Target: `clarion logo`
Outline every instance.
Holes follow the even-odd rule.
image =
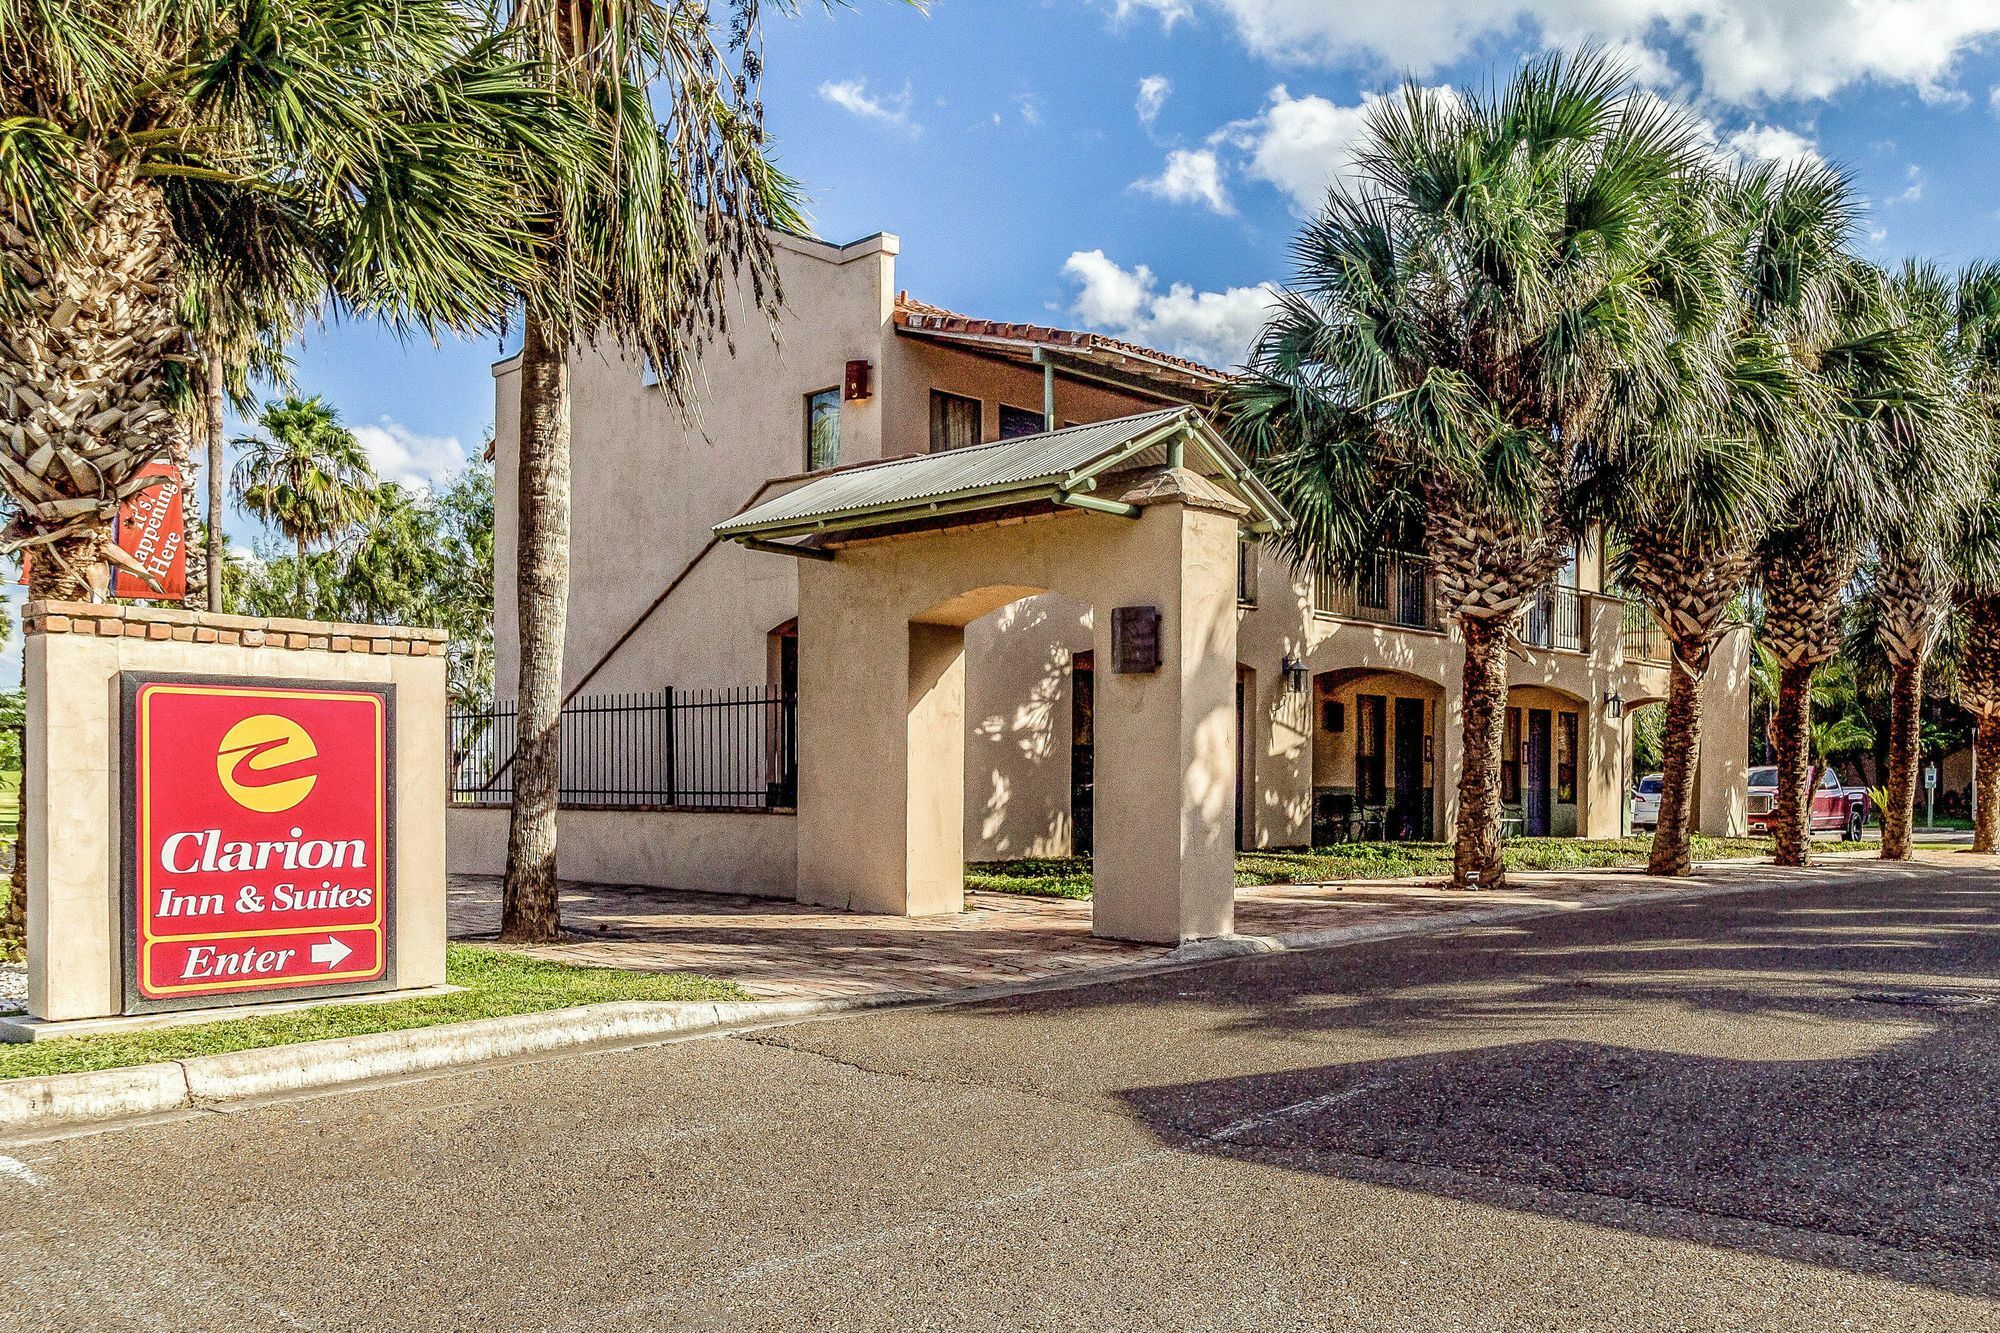
[[[318,757],[318,750],[309,733],[294,719],[273,714],[259,714],[245,718],[231,727],[220,743],[216,760],[217,774],[226,793],[240,806],[261,813],[280,813],[299,805],[313,791],[318,779],[314,771],[297,772],[295,766]],[[288,776],[276,776],[271,770],[294,768]]]
[[[275,865],[286,870],[336,868],[367,868],[363,840],[302,840],[302,828],[291,828],[288,841],[223,841],[219,828],[176,833],[163,840],[160,856],[162,868],[172,874],[263,870]]]

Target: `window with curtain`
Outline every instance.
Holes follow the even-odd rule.
[[[1505,719],[1500,768],[1501,801],[1512,805],[1521,801],[1521,709],[1508,707]]]
[[[1386,746],[1386,698],[1379,696],[1364,695],[1356,697],[1356,802],[1364,808],[1386,804],[1385,750]]]
[[[980,400],[933,390],[931,394],[931,452],[939,452],[981,444],[982,414]]]
[[[1577,800],[1577,759],[1579,735],[1579,717],[1577,713],[1564,711],[1557,714],[1556,751],[1556,801],[1561,804],[1575,804]]]
[[[806,464],[808,472],[836,466],[839,461],[840,389],[836,386],[809,394],[806,400]]]

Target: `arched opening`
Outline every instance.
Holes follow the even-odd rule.
[[[1621,787],[1623,806],[1621,834],[1652,834],[1657,824],[1661,791],[1665,710],[1663,698],[1641,698],[1625,702],[1624,735],[1621,739]]]
[[[1314,679],[1313,756],[1313,841],[1317,844],[1362,840],[1435,841],[1440,827],[1438,761],[1443,689],[1435,682],[1397,671],[1355,668],[1321,672]]]
[[[1547,686],[1516,686],[1509,690],[1500,773],[1503,826],[1508,833],[1532,837],[1577,837],[1587,828],[1585,702],[1573,694]]]

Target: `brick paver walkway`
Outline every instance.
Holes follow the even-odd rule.
[[[695,972],[733,980],[761,999],[833,998],[897,993],[933,994],[999,983],[1056,977],[1165,956],[1169,948],[1107,941],[1090,935],[1090,903],[984,892],[968,893],[966,911],[954,917],[909,919],[833,911],[774,900],[592,884],[565,884],[562,905],[569,940],[522,951],[554,960],[639,970]],[[1337,884],[1268,886],[1237,891],[1236,930],[1243,935],[1281,937],[1511,906],[1566,907],[1641,890],[1687,888],[1691,882],[1653,879],[1637,872],[1516,873],[1507,892],[1454,892],[1433,881],[1353,881]],[[497,931],[499,883],[491,877],[453,877],[449,926],[454,939],[490,938]],[[1712,882],[1809,874],[1744,862],[1704,870],[1702,881]]]

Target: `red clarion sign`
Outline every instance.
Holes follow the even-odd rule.
[[[386,990],[394,986],[392,891],[393,687],[126,674],[124,678],[126,768],[125,895],[126,1012]]]

